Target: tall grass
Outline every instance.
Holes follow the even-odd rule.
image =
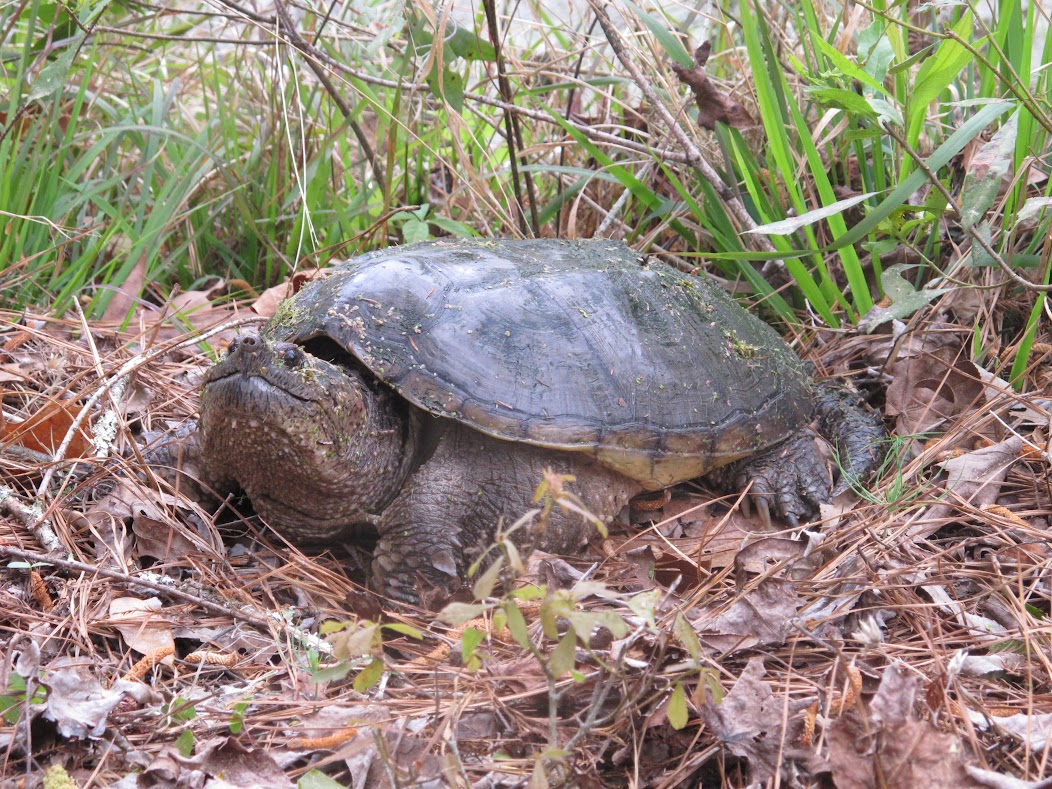
[[[678,7],[615,6],[621,39],[641,75],[628,74],[584,5],[557,12],[540,4],[531,23],[494,18],[500,37],[491,42],[484,11],[471,20],[421,2],[340,4],[290,17],[282,4],[249,11],[233,3],[174,13],[94,2],[72,11],[55,3],[33,0],[1,19],[5,68],[0,199],[7,231],[0,241],[5,299],[64,307],[76,296],[99,316],[113,292],[139,268],[155,301],[174,286],[190,288],[210,274],[268,286],[304,263],[316,264],[369,247],[442,235],[611,235],[688,260],[750,289],[781,321],[796,322],[804,306],[829,327],[859,321],[883,297],[881,257],[908,249],[912,287],[963,279],[985,266],[997,282],[996,260],[1040,284],[1049,281],[1040,246],[1048,220],[1040,213],[1019,233],[1016,218],[1028,199],[1048,194],[1047,180],[1026,176],[1044,169],[1052,123],[1048,110],[1050,44],[1034,39],[1043,22],[1038,4],[1004,0],[990,17],[966,6],[910,14],[905,4],[859,3],[849,7],[797,0],[775,6],[748,1],[720,18],[701,18]],[[750,111],[755,127],[700,129],[691,97],[669,68],[704,39],[714,43],[706,73]],[[642,93],[647,82],[719,177],[708,181]],[[1009,341],[1025,352],[1035,335],[1045,297],[1031,293],[1023,330]],[[981,151],[999,167],[965,181],[963,165]],[[882,308],[903,319],[913,307],[885,299]],[[516,136],[509,145],[506,114],[517,113]],[[996,150],[982,147],[1009,119]],[[498,90],[498,49],[507,88]],[[867,193],[859,206],[840,202]]]

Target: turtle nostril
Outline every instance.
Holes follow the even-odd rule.
[[[258,347],[260,343],[259,338],[255,335],[246,335],[241,338],[241,345],[247,349],[254,349]]]

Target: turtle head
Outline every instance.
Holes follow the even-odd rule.
[[[390,393],[376,390],[364,372],[349,364],[327,360],[294,343],[275,342],[256,334],[245,334],[231,342],[227,355],[207,373],[201,397],[201,428],[203,453],[210,469],[237,482],[269,524],[293,539],[326,539],[368,521],[389,500],[392,483],[402,482],[397,472],[408,449],[404,415]]]

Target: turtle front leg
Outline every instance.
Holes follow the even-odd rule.
[[[755,505],[765,528],[772,529],[771,515],[784,520],[794,527],[817,517],[820,505],[831,501],[832,483],[829,470],[815,446],[815,438],[810,429],[804,428],[777,446],[714,471],[709,477],[718,487],[729,492],[738,492],[750,485],[749,492],[742,502],[743,511],[748,515],[751,503]]]
[[[819,454],[811,429],[804,428],[779,445],[715,471],[711,476],[718,487],[728,491],[740,491],[751,483],[748,497],[742,501],[747,515],[750,501],[755,504],[765,527],[770,528],[772,514],[795,527],[818,517],[820,505],[831,501],[832,497],[857,484],[880,465],[886,453],[888,435],[880,413],[868,407],[857,393],[834,381],[822,381],[815,386],[815,410],[819,432],[832,443],[837,455],[840,477],[835,486],[828,465]]]
[[[487,437],[468,428],[454,424],[442,438],[432,457],[415,473],[409,483],[383,513],[373,564],[373,579],[376,589],[392,599],[417,604],[421,591],[431,586],[447,594],[460,585],[471,565],[493,544],[498,524],[507,529],[535,505],[532,498],[547,469],[576,477],[568,489],[582,501],[585,507],[605,523],[613,519],[641,486],[597,464],[585,455],[549,450]],[[576,513],[564,511],[556,504],[543,525],[536,521],[511,536],[518,547],[525,550],[535,548],[556,553],[575,553],[594,533],[594,526]]]

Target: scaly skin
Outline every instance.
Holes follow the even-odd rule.
[[[446,592],[454,587],[470,566],[493,542],[498,523],[507,528],[534,506],[533,494],[548,470],[575,477],[569,489],[587,509],[605,523],[611,521],[642,487],[637,483],[600,465],[583,454],[557,451],[491,438],[454,422],[443,435],[433,456],[421,467],[384,513],[373,563],[374,584],[392,598],[416,603],[419,591],[432,586]],[[517,546],[573,555],[596,530],[578,514],[565,511],[554,505],[545,524],[538,521],[512,536]]]
[[[208,472],[224,487],[230,479],[246,492],[258,513],[271,525],[294,540],[322,540],[347,535],[365,525],[376,525],[380,513],[401,489],[416,462],[416,436],[407,421],[403,402],[385,388],[374,392],[354,370],[326,362],[289,343],[270,343],[252,333],[232,342],[226,357],[208,373],[201,398],[200,441]]]
[[[857,394],[834,381],[823,381],[814,385],[815,411],[819,432],[833,443],[842,473],[835,487],[829,469],[818,453],[810,427],[802,429],[777,446],[719,469],[709,475],[712,482],[728,492],[740,491],[749,486],[749,493],[742,503],[747,515],[754,504],[766,528],[771,528],[771,514],[795,527],[818,517],[820,505],[829,503],[832,497],[863,479],[879,466],[883,458],[887,432],[880,414],[869,409]]]

